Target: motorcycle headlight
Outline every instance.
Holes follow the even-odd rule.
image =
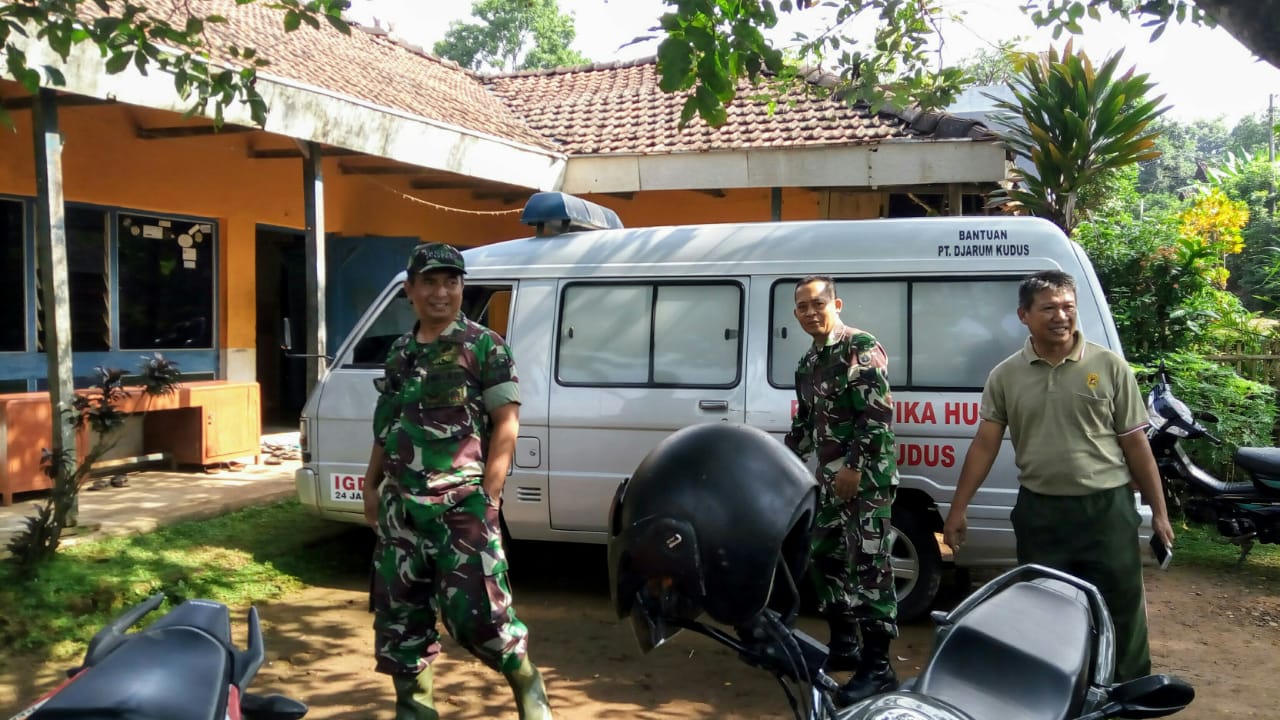
[[[904,691],[899,691],[874,697],[844,709],[840,713],[841,720],[969,720],[967,716],[952,706],[939,699]]]
[[[1188,406],[1167,390],[1162,392],[1153,392],[1149,398],[1147,409],[1151,426],[1157,430],[1182,438],[1189,437],[1189,428],[1194,427],[1194,420]]]

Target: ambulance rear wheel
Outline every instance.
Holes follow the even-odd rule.
[[[907,623],[928,613],[939,590],[942,573],[942,561],[937,539],[922,511],[906,507],[895,507],[892,516],[891,541],[891,559],[898,602],[898,620]]]

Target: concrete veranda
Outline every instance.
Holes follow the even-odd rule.
[[[282,460],[278,465],[266,465],[268,447],[296,448],[298,437],[295,432],[263,436],[263,452],[257,465],[246,457],[243,465],[235,464],[212,471],[184,468],[174,471],[143,468],[126,472],[128,486],[89,490],[87,483],[80,491],[78,527],[68,529],[63,536],[63,545],[106,536],[144,533],[177,521],[221,515],[247,506],[284,500],[294,496],[294,472],[301,464],[296,460]],[[12,505],[0,508],[0,556],[7,555],[8,541],[23,528],[24,518],[35,514],[34,505],[48,499],[48,492],[35,492],[19,497]]]

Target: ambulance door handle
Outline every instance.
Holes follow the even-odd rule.
[[[727,400],[701,400],[698,404],[699,410],[710,411],[728,412],[729,404]]]

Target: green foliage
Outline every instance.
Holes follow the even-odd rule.
[[[1174,563],[1180,566],[1193,567],[1213,573],[1210,584],[1215,587],[1227,587],[1247,581],[1254,581],[1260,590],[1275,588],[1280,581],[1280,547],[1271,544],[1254,546],[1246,563],[1238,564],[1239,546],[1227,543],[1217,532],[1213,525],[1204,525],[1188,522],[1176,528],[1175,553]]]
[[[1222,258],[1241,250],[1240,230],[1248,216],[1243,206],[1217,190],[1200,195],[1196,202],[1177,216],[1115,216],[1096,222],[1083,223],[1076,228],[1075,237],[1088,254],[1106,294],[1122,343],[1132,361],[1150,362],[1174,352],[1199,350],[1214,351],[1222,340],[1219,331],[1227,326],[1240,326],[1250,318],[1237,299],[1223,289],[1228,272]]]
[[[81,462],[75,463],[75,448],[43,449],[42,470],[52,481],[52,495],[37,510],[35,515],[25,518],[23,530],[11,539],[7,547],[18,575],[30,578],[37,574],[41,566],[53,558],[60,544],[63,530],[76,524],[75,514],[80,489],[89,478],[92,468],[116,443],[112,432],[124,424],[125,416],[117,405],[127,394],[124,386],[125,370],[97,367],[97,381],[92,387],[75,395],[70,409],[63,412],[63,420],[79,428],[90,427],[98,439]],[[178,379],[177,364],[157,353],[144,357],[140,367],[143,394],[164,395],[174,392]]]
[[[168,597],[161,611],[189,598],[209,598],[239,608],[293,591],[305,583],[327,582],[369,561],[368,531],[353,528],[334,538],[338,526],[310,515],[294,500],[273,505],[253,507],[217,518],[175,524],[147,534],[84,542],[69,547],[41,567],[35,580],[16,573],[12,566],[0,569],[0,645],[13,652],[45,652],[65,660],[79,653],[93,633],[115,614],[159,591]]]
[[[1189,123],[1182,123],[1162,117],[1152,125],[1157,134],[1155,147],[1160,152],[1159,156],[1142,164],[1139,176],[1139,189],[1144,195],[1155,194],[1179,195],[1188,192],[1196,181],[1201,168],[1218,163],[1230,148],[1231,136],[1222,120],[1199,120]]]
[[[1077,197],[1077,216],[1083,219],[1105,218],[1134,213],[1141,207],[1142,197],[1138,191],[1137,184],[1139,170],[1136,164],[1100,172],[1095,178],[1081,188]]]
[[[1237,153],[1266,154],[1269,136],[1272,129],[1268,124],[1265,114],[1260,112],[1255,114],[1242,117],[1230,131],[1230,150]],[[1280,136],[1280,124],[1275,130],[1276,134]]]
[[[838,66],[844,86],[838,89],[853,102],[867,102],[874,110],[889,103],[902,107],[917,104],[928,109],[948,106],[966,83],[966,72],[943,61],[943,20],[953,19],[940,0],[829,0],[836,9],[835,26],[815,37],[797,35],[803,55]],[[665,0],[674,9],[662,17],[660,29],[667,36],[659,50],[660,83],[667,92],[687,92],[685,123],[696,114],[715,127],[725,120],[724,104],[732,100],[739,80],[745,78],[754,83],[762,70],[779,71],[783,57],[760,32],[776,26],[778,12],[801,11],[820,3],[815,0]],[[1159,0],[1137,3],[1127,0],[1020,0],[1017,8],[1041,27],[1053,27],[1055,38],[1065,32],[1081,33],[1083,17],[1100,18],[1103,13],[1144,22],[1157,38],[1171,22],[1213,25],[1215,20],[1191,0]],[[1275,35],[1232,23],[1224,26],[1263,58],[1280,57],[1280,51],[1272,47]],[[1247,21],[1253,0],[1212,0],[1215,6],[1228,6]],[[875,22],[871,41],[859,38],[852,28]]]
[[[145,393],[154,396],[162,396],[171,394],[176,391],[181,375],[177,362],[167,359],[161,353],[157,352],[151,355],[143,356],[139,374]]]
[[[1122,344],[1130,361],[1147,362],[1190,346],[1201,333],[1210,318],[1195,307],[1194,299],[1209,287],[1208,282],[1197,274],[1186,258],[1179,258],[1177,250],[1179,236],[1177,220],[1170,217],[1114,217],[1100,222],[1084,222],[1076,228],[1074,237],[1085,249],[1104,289]]]
[[[573,13],[562,13],[556,0],[478,0],[471,10],[478,23],[453,22],[441,41],[434,46],[433,53],[470,69],[503,71],[541,69],[589,64],[591,60],[570,47],[576,35]]]
[[[992,203],[1013,211],[1026,212],[1051,220],[1069,233],[1077,223],[1078,194],[1104,173],[1156,157],[1154,133],[1148,125],[1168,108],[1158,108],[1164,96],[1146,97],[1153,86],[1146,75],[1131,70],[1119,75],[1120,52],[1107,58],[1096,68],[1084,53],[1075,53],[1070,41],[1061,53],[1053,49],[1043,56],[1023,56],[1011,85],[1012,101],[990,96],[999,111],[991,120],[1001,128],[996,134],[1020,157],[1030,161],[1036,172],[1018,173],[1017,185],[994,194]]]
[[[1164,361],[1174,394],[1191,408],[1193,412],[1208,411],[1218,418],[1217,423],[1205,423],[1210,432],[1223,441],[1218,446],[1205,439],[1184,442],[1184,447],[1202,467],[1219,478],[1237,480],[1233,460],[1237,447],[1270,447],[1277,413],[1275,389],[1265,384],[1240,377],[1232,368],[1192,353],[1174,352],[1159,358]],[[1141,382],[1153,381],[1156,367],[1152,364],[1134,368]]]
[[[35,515],[24,518],[22,529],[11,538],[5,547],[11,555],[12,575],[21,578],[35,577],[40,567],[53,558],[61,542],[64,529],[75,524],[74,512],[79,490],[87,479],[89,470],[111,447],[108,442],[91,449],[83,462],[76,465],[72,449],[42,450],[41,468],[52,481],[52,494],[47,501],[37,506]]]
[[[1026,39],[1021,37],[1004,40],[991,47],[982,49],[962,60],[958,65],[963,74],[961,89],[973,86],[981,87],[1009,84],[1016,74],[1017,61],[1021,54],[1017,46]]]
[[[1233,288],[1241,297],[1246,306],[1255,310],[1273,312],[1280,308],[1280,219],[1271,211],[1276,199],[1274,184],[1280,183],[1280,161],[1269,163],[1264,156],[1253,157],[1246,155],[1238,157],[1231,156],[1232,162],[1210,170],[1216,185],[1231,197],[1239,199],[1249,209],[1250,221],[1242,230],[1243,253],[1229,261],[1234,280]]]
[[[73,47],[87,42],[101,52],[108,74],[117,74],[132,66],[145,75],[152,67],[173,75],[175,91],[185,101],[191,101],[191,113],[204,112],[212,105],[215,121],[221,124],[224,107],[238,101],[249,106],[254,123],[265,124],[267,107],[254,85],[258,69],[267,64],[254,48],[213,44],[207,27],[226,23],[225,16],[196,14],[188,4],[152,6],[131,0],[46,0],[0,4],[0,41],[8,74],[34,95],[41,86],[56,87],[65,85],[65,77],[55,66],[29,67],[26,54],[18,42],[29,39],[46,44],[65,62]],[[239,5],[255,2],[280,12],[285,30],[292,31],[304,25],[318,29],[323,21],[343,34],[350,31],[341,14],[349,5],[348,0],[236,0]],[[0,124],[9,124],[9,116],[0,108]]]

